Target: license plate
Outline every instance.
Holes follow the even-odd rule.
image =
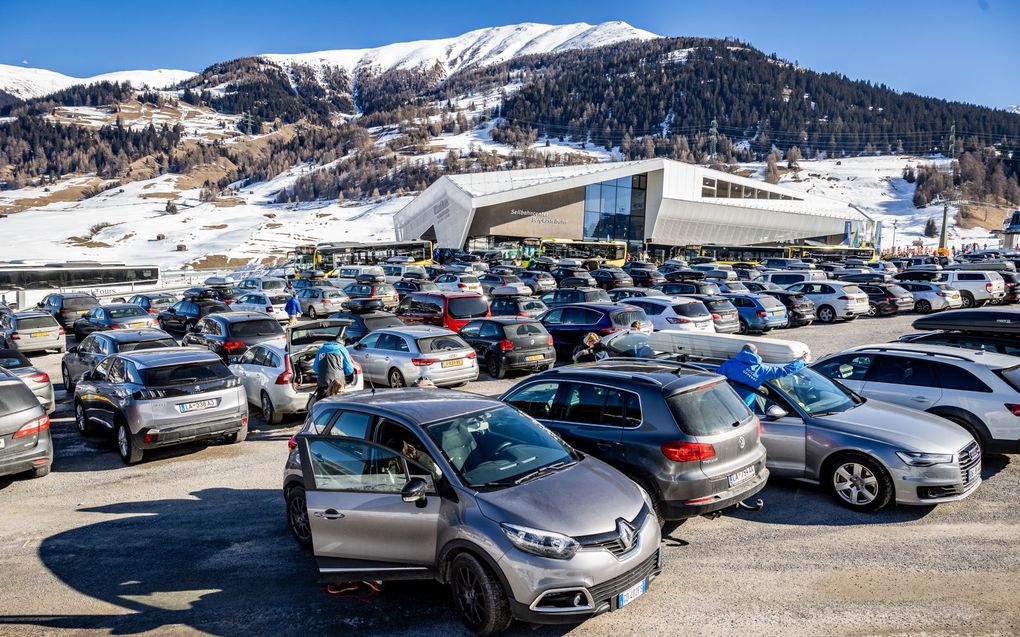
[[[642,581],[628,589],[618,594],[617,598],[618,604],[618,608],[621,608],[637,599],[647,591],[647,580],[642,580]]]
[[[48,335],[48,333],[44,331],[40,331],[38,332],[34,332],[30,333],[30,337],[44,337]]]
[[[446,368],[453,367],[463,366],[464,363],[462,359],[457,359],[453,360],[443,361],[442,367]]]
[[[747,467],[736,473],[728,476],[728,482],[731,487],[752,477],[756,474],[755,468],[753,465]]]
[[[144,327],[148,324],[147,323],[143,321],[144,322],[134,322],[130,323],[130,327]]]
[[[967,470],[965,478],[965,482],[970,482],[979,475],[980,467],[976,466]]]
[[[208,400],[197,401],[188,403],[178,404],[178,407],[181,413],[188,413],[214,407],[218,404],[218,399],[206,399]]]
[[[542,360],[544,359],[544,355],[539,354],[537,355],[530,355],[526,357],[526,361],[537,361]]]

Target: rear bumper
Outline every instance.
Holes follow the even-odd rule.
[[[57,338],[40,338],[36,339],[30,338],[23,338],[13,343],[13,348],[22,353],[49,350],[56,350],[66,346],[66,341],[64,335]]]
[[[451,368],[446,370],[434,371],[426,371],[421,375],[428,378],[438,387],[448,386],[476,380],[479,374],[479,367],[475,365],[468,366],[466,365],[460,368]],[[408,384],[418,380],[416,379],[407,378]]]
[[[37,468],[51,466],[53,458],[52,449],[52,438],[50,432],[46,431],[44,436],[41,436],[34,447],[14,453],[9,450],[0,450],[0,475],[14,475],[30,471]]]
[[[211,439],[234,433],[240,430],[247,422],[247,414],[175,427],[149,428],[144,428],[136,435],[138,444],[144,449],[149,449]]]
[[[545,349],[517,352],[511,352],[503,354],[503,363],[505,368],[509,370],[530,369],[541,367],[556,362],[556,353],[553,347],[551,346]],[[541,356],[541,359],[528,361],[527,358],[533,356]]]

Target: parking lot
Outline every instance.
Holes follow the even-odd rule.
[[[249,440],[239,445],[199,444],[150,454],[142,464],[126,467],[109,444],[79,438],[65,400],[52,419],[57,454],[51,475],[38,480],[0,478],[0,633],[5,635],[76,634],[320,634],[467,635],[444,587],[427,581],[392,584],[372,600],[333,599],[317,584],[313,556],[297,548],[286,528],[280,485],[287,440],[301,424],[293,419],[270,428],[254,417]],[[989,456],[983,464],[984,484],[968,500],[929,508],[893,508],[869,515],[848,512],[813,486],[772,479],[762,495],[766,507],[760,512],[730,512],[715,520],[695,518],[663,540],[665,570],[642,599],[629,608],[574,626],[536,628],[515,623],[510,634],[641,635],[873,635],[1020,635],[1020,465],[1010,456]],[[909,331],[913,314],[781,331],[771,336],[807,342],[815,357],[856,345],[890,340]],[[466,390],[496,396],[521,378],[492,381],[484,374]],[[30,357],[59,382],[59,355]]]

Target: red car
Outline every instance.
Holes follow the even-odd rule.
[[[484,297],[476,293],[440,292],[417,292],[406,295],[397,308],[396,313],[407,325],[419,324],[441,326],[456,332],[471,320],[490,316],[489,306]]]

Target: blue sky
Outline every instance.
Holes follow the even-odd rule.
[[[200,70],[212,63],[251,54],[378,46],[390,42],[452,36],[475,28],[528,21],[554,23],[622,20],[660,35],[731,36],[815,70],[840,72],[850,77],[883,83],[900,90],[1000,107],[1020,104],[1020,0],[847,0],[716,1],[668,0],[559,2],[555,0],[447,2],[384,0],[350,2],[245,0],[241,2],[203,0],[111,2],[0,0],[0,63],[47,68],[76,76],[136,68],[177,68]]]

